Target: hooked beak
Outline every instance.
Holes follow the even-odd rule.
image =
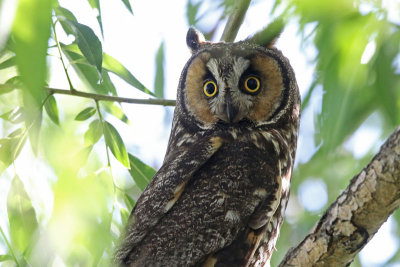
[[[229,90],[227,90],[225,97],[225,110],[228,120],[230,123],[234,122],[234,120],[238,112],[238,109],[233,105],[231,95]]]

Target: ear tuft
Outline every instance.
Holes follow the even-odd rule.
[[[203,34],[193,27],[190,27],[187,33],[186,37],[186,41],[187,45],[193,54],[202,47],[202,46],[205,42],[205,39]]]

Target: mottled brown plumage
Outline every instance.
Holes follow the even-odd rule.
[[[198,32],[191,27],[187,36],[187,43],[193,54],[184,68],[180,80],[173,123],[167,152],[162,166],[137,202],[133,210],[121,244],[116,253],[115,260],[117,264],[125,266],[262,266],[268,262],[274,248],[288,200],[291,175],[295,154],[300,113],[300,98],[293,71],[287,59],[276,48],[270,48],[271,44],[260,45],[252,43],[251,39],[235,43],[216,43],[204,42]]]

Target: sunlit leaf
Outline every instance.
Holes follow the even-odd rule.
[[[38,228],[38,223],[36,218],[36,214],[29,197],[25,190],[24,186],[22,182],[17,175],[13,179],[10,190],[8,193],[7,202],[7,211],[10,227],[10,234],[11,240],[15,247],[17,247],[20,252],[25,252],[28,247],[33,240],[35,233]]]
[[[30,1],[32,0],[19,0],[17,10],[12,31],[15,40],[14,45],[18,70],[21,76],[25,86],[25,93],[31,95],[35,103],[27,103],[31,101],[24,98],[24,104],[27,109],[33,109],[41,105],[42,101],[45,97],[45,92],[43,89],[47,73],[46,60],[48,41],[50,36],[52,4],[52,0]]]
[[[18,89],[14,86],[5,84],[5,85],[0,84],[0,95],[2,94],[6,94],[14,90],[14,89]]]
[[[59,20],[60,23],[65,32],[72,35],[74,34],[74,32],[71,26],[66,20],[73,21],[77,22],[77,20],[73,13],[67,9],[60,6],[59,6],[55,8],[54,7],[55,14]]]
[[[14,131],[7,136],[7,138],[0,139],[0,161],[2,161],[6,167],[10,165],[18,156],[26,140],[26,136],[21,128]]]
[[[103,55],[103,68],[104,68],[120,77],[121,78],[129,84],[138,89],[152,96],[156,96],[149,90],[138,80],[119,62],[117,60],[105,53]]]
[[[133,14],[133,13],[129,0],[121,0],[124,4],[127,9],[128,9],[131,14]]]
[[[57,125],[59,125],[59,114],[56,100],[54,96],[52,94],[51,97],[50,95],[45,103],[45,109],[50,119]]]
[[[112,94],[112,95],[117,96],[117,92],[115,87],[113,83],[110,78],[108,71],[107,72],[104,68],[102,71],[102,85],[106,90]]]
[[[389,35],[389,29],[381,29],[380,34],[382,39],[380,44],[377,46],[376,56],[372,61],[370,65],[371,71],[374,75],[373,79],[371,79],[374,85],[371,89],[375,91],[374,102],[379,103],[379,107],[384,115],[386,120],[393,128],[400,123],[400,75],[398,69],[396,69],[396,57],[398,59],[400,51],[399,42],[400,44],[400,31]]]
[[[0,262],[8,261],[12,261],[14,260],[12,256],[8,255],[0,255]]]
[[[74,69],[77,73],[82,82],[83,82],[96,92],[103,94],[107,94],[108,90],[100,80],[101,76],[100,76],[98,71],[95,66],[89,64],[76,44],[66,45],[60,43],[63,52],[71,63]]]
[[[103,103],[103,106],[106,111],[114,116],[123,122],[129,124],[130,122],[128,118],[122,109],[118,104],[110,102],[106,102],[108,103]]]
[[[74,158],[75,165],[83,166],[86,164],[93,147],[94,146],[90,145],[86,147],[85,147],[78,152]],[[76,167],[78,166],[73,166]]]
[[[86,176],[87,177],[78,178],[67,169],[63,169],[65,173],[58,175],[58,181],[53,190],[54,198],[54,207],[49,227],[61,242],[63,251],[67,254],[62,256],[66,266],[99,266],[93,262],[107,252],[104,250],[111,247],[112,242],[110,234],[110,212],[109,207],[113,199],[112,180],[106,173],[102,172]],[[109,263],[101,266],[109,266]]]
[[[126,193],[124,195],[124,201],[126,205],[128,210],[132,210],[135,205],[135,202],[131,196]]]
[[[83,24],[81,24],[75,21],[65,20],[73,29],[77,44],[80,50],[85,57],[89,63],[96,67],[99,73],[103,72],[102,71],[102,67],[103,55],[102,46],[100,41],[94,32],[91,28]]]
[[[130,163],[128,158],[128,154],[122,139],[118,132],[114,127],[113,125],[106,121],[105,121],[103,125],[104,125],[104,134],[107,147],[109,147],[115,158],[128,168],[130,167]]]
[[[23,83],[21,77],[22,76],[15,76],[11,78],[6,81],[5,84],[10,85],[15,85],[17,89],[18,88],[22,87]]]
[[[164,42],[162,42],[159,47],[156,54],[156,70],[154,87],[155,89],[155,95],[160,98],[164,98],[164,65],[165,61],[164,50]]]
[[[100,1],[98,0],[88,0],[89,3],[91,7],[97,10],[97,14],[98,14],[96,17],[101,31],[102,35],[104,34],[103,31],[103,27],[101,14]]]
[[[195,25],[198,21],[198,12],[202,2],[200,1],[194,4],[192,0],[188,0],[190,1],[187,1],[186,10],[186,15],[188,23],[188,25]]]
[[[101,123],[98,119],[96,119],[90,123],[87,131],[85,132],[84,137],[84,143],[86,146],[93,145],[98,142],[98,141],[101,137],[103,135],[103,131]]]
[[[16,65],[16,58],[17,57],[13,56],[4,61],[0,63],[0,70],[8,68]]]
[[[16,15],[12,32],[15,39],[13,46],[15,49],[18,71],[21,76],[23,83],[23,100],[25,125],[28,131],[31,146],[34,153],[37,154],[38,148],[39,134],[42,121],[42,103],[46,96],[44,88],[47,71],[46,61],[48,40],[50,36],[52,4],[51,0],[34,1],[26,0],[19,1]]]
[[[259,32],[254,35],[251,39],[251,41],[255,43],[260,45],[265,46],[271,43],[275,42],[278,37],[283,30],[284,26],[284,22],[282,18],[277,18],[269,24],[266,28]]]
[[[4,113],[1,116],[0,114],[0,118],[1,118],[8,121],[16,124],[22,122],[23,120],[23,108],[19,107],[14,108],[14,109]]]
[[[131,169],[130,167],[129,172],[136,184],[142,191],[146,188],[147,184],[151,181],[156,172],[153,168],[147,165],[140,160],[136,157],[131,154],[129,154],[129,158]]]
[[[125,226],[127,222],[130,214],[125,208],[121,207],[120,209],[120,213],[123,226],[124,224]]]
[[[93,116],[96,112],[96,109],[93,107],[88,107],[86,108],[80,112],[79,112],[75,118],[75,120],[79,121],[83,121],[88,119]]]

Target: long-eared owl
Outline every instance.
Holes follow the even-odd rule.
[[[163,164],[138,200],[132,212],[120,246],[115,254],[115,263],[124,266],[262,266],[268,264],[277,239],[288,200],[290,183],[296,148],[300,114],[300,97],[294,73],[287,59],[270,43],[258,45],[251,39],[233,43],[216,43],[206,42],[198,31],[190,27],[186,39],[187,44],[193,54],[183,69],[178,87],[177,100],[168,147]]]

